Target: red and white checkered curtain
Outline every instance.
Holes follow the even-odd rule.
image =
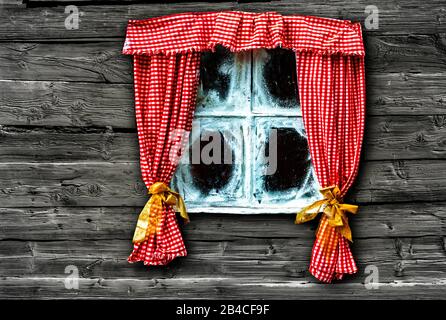
[[[140,162],[142,177],[148,189],[156,182],[169,183],[176,168],[180,152],[184,149],[191,127],[196,101],[200,57],[200,53],[192,52],[183,54],[172,54],[134,55],[134,82],[136,119],[140,151]],[[127,261],[131,262],[142,261],[147,265],[165,265],[178,256],[186,256],[187,253],[173,208],[165,204],[155,233],[148,236],[146,240],[140,243],[135,243],[133,251]]]
[[[185,144],[188,137],[177,132],[190,130],[198,83],[199,54],[204,51],[213,51],[218,44],[224,46],[233,52],[264,48],[274,48],[279,47],[295,51],[301,103],[313,164],[321,187],[333,186],[340,187],[342,197],[354,181],[358,167],[364,124],[364,50],[360,24],[348,21],[295,15],[283,16],[274,12],[256,13],[232,11],[219,12],[193,13],[178,14],[142,20],[129,20],[123,53],[134,55],[135,100],[143,180],[149,188],[159,181],[168,185],[177,164],[168,156],[178,152]],[[327,222],[327,217],[323,215],[318,229],[311,259],[310,272],[321,281],[328,282],[335,278],[340,279],[344,273],[354,273],[357,269],[347,240]],[[166,201],[159,228],[144,241],[135,245],[129,261],[142,261],[150,265],[164,265],[176,257],[187,255],[173,210]]]
[[[356,177],[359,163],[363,133],[365,110],[365,89],[364,62],[363,57],[338,55],[320,55],[309,52],[296,52],[296,61],[299,91],[304,123],[307,135],[312,162],[320,185],[323,188],[335,185],[339,187],[342,196],[344,196]],[[334,278],[341,279],[344,274],[352,274],[358,271],[347,240],[329,225],[326,217],[322,215],[312,252],[310,271],[315,277],[324,282],[331,282]]]

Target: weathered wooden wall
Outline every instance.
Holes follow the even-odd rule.
[[[446,298],[446,1],[405,0],[401,1],[280,1],[238,4],[234,2],[157,4],[145,5],[140,1],[22,0],[5,0],[0,11],[0,297],[67,298],[282,298]],[[120,53],[127,20],[187,11],[220,10],[273,11],[365,21],[364,9],[369,3],[379,7],[379,30],[364,30],[367,49],[367,121],[363,160],[358,181],[348,198],[362,205],[360,213],[353,221],[354,242],[353,247],[360,269],[357,275],[333,285],[318,284],[306,271],[316,224],[295,226],[291,215],[193,215],[191,224],[183,229],[190,255],[162,268],[147,268],[139,264],[130,265],[126,262],[136,215],[147,198],[139,174],[133,105],[131,60]],[[82,14],[79,30],[65,30],[66,4],[77,4]],[[63,283],[66,265],[79,266],[81,279],[79,290],[66,290]],[[373,290],[366,290],[364,269],[370,265],[378,266],[380,287]]]

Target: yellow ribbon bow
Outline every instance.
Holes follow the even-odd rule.
[[[138,219],[133,238],[133,243],[140,243],[144,241],[146,237],[155,233],[159,224],[163,211],[163,206],[175,206],[180,213],[181,216],[188,224],[189,220],[184,201],[178,193],[171,190],[165,183],[160,182],[156,182],[150,186],[149,193],[151,196],[141,212]]]
[[[301,210],[296,217],[295,224],[301,224],[314,219],[320,212],[323,212],[327,218],[327,221],[330,226],[335,228],[337,232],[347,239],[352,243],[352,237],[351,230],[348,223],[348,218],[346,214],[348,212],[356,215],[359,206],[342,203],[341,191],[337,185],[320,189],[320,191],[325,199],[319,200]]]

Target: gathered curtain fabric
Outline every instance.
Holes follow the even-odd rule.
[[[356,272],[357,268],[348,243],[351,237],[348,221],[348,213],[356,213],[356,206],[344,204],[343,198],[354,181],[357,174],[363,135],[365,103],[364,49],[360,24],[341,20],[294,15],[284,16],[274,12],[257,13],[233,11],[219,12],[185,13],[147,19],[129,21],[123,52],[134,56],[135,104],[142,176],[151,198],[140,214],[135,232],[133,251],[128,260],[132,262],[141,261],[148,265],[165,265],[176,257],[186,255],[186,251],[175,214],[174,207],[180,211],[183,218],[188,222],[181,196],[167,188],[188,139],[194,112],[199,76],[200,52],[213,51],[218,44],[234,52],[265,48],[271,49],[279,47],[295,51],[299,91],[303,117],[312,161],[324,199],[303,210],[297,215],[296,222],[301,223],[315,218],[318,213],[322,213],[313,249],[309,271],[321,281],[328,282]]]
[[[304,124],[307,135],[312,161],[320,186],[332,196],[333,201],[341,201],[357,175],[363,134],[365,110],[365,98],[364,65],[362,56],[326,55],[317,55],[307,52],[297,52],[296,60],[299,90]],[[344,274],[352,274],[358,271],[348,243],[352,236],[339,231],[329,223],[329,217],[322,215],[312,252],[310,271],[315,277],[325,282],[331,282],[334,278],[341,279]],[[343,221],[347,226],[349,221]],[[342,217],[348,220],[347,216]]]
[[[140,164],[143,180],[152,197],[160,192],[165,193],[166,189],[161,185],[162,190],[151,190],[156,182],[166,185],[169,183],[176,168],[178,156],[184,148],[186,141],[187,135],[183,134],[191,131],[193,113],[195,106],[200,56],[198,52],[189,52],[181,55],[169,55],[159,54],[134,56],[134,81],[136,120],[140,150]],[[146,222],[150,224],[155,221],[153,232],[146,232],[142,239],[134,244],[134,248],[128,260],[132,262],[141,261],[148,265],[165,265],[178,256],[186,256],[187,252],[178,225],[173,207],[166,202],[160,204],[150,203],[151,211],[141,213],[150,215]]]

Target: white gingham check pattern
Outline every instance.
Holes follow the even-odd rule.
[[[310,52],[296,52],[296,60],[300,98],[305,128],[307,133],[312,162],[321,187],[336,185],[340,188],[343,197],[356,177],[359,164],[364,125],[365,109],[365,77],[363,56],[347,55],[315,55]],[[334,278],[341,279],[343,274],[357,273],[357,268],[347,240],[336,232],[328,223],[324,216],[320,223],[312,253],[310,272],[318,279],[325,282],[331,282]]]
[[[263,48],[285,48],[295,51],[300,99],[313,163],[321,188],[337,184],[343,196],[356,178],[363,134],[365,101],[364,49],[360,24],[339,20],[295,15],[283,16],[274,12],[256,13],[232,11],[221,12],[185,13],[147,19],[129,21],[123,53],[134,55],[135,101],[142,174],[147,187],[157,181],[169,183],[177,164],[171,162],[168,155],[176,151],[177,145],[184,146],[185,140],[176,145],[169,137],[172,130],[182,129],[190,130],[195,104],[199,67],[199,54],[204,51],[214,51],[217,45],[224,46],[233,52]],[[322,217],[313,248],[310,271],[319,281],[330,282],[335,278],[340,279],[344,273],[355,273],[357,269],[347,241],[328,225],[326,218]],[[143,261],[151,266],[165,264],[178,256],[185,256],[186,252],[173,209],[168,207],[158,232],[141,244],[136,244],[128,261]]]
[[[190,52],[179,55],[166,55],[162,54],[150,55],[134,55],[134,75],[136,119],[140,149],[140,163],[143,180],[148,188],[155,182],[162,182],[168,184],[175,170],[177,163],[172,155],[176,155],[183,149],[186,142],[182,133],[190,131],[195,106],[200,58],[200,53]],[[170,207],[164,207],[165,214],[162,215],[161,220],[154,235],[150,235],[146,241],[134,244],[134,249],[127,261],[131,262],[142,261],[147,265],[165,265],[178,256],[186,256],[187,252],[179,229],[174,210]]]

